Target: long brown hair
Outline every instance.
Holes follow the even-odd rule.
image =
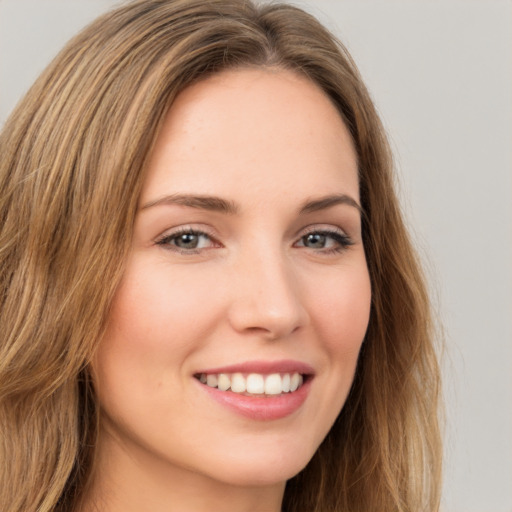
[[[0,504],[10,512],[60,512],[76,510],[92,473],[98,426],[98,408],[87,366],[102,335],[112,298],[123,272],[146,163],[166,111],[183,88],[214,73],[245,66],[274,67],[292,70],[312,80],[332,99],[353,136],[359,163],[364,242],[372,285],[372,311],[351,394],[332,429],[307,467],[287,484],[283,506],[285,512],[377,512],[434,511],[438,509],[441,465],[438,419],[439,372],[432,335],[432,323],[424,280],[401,216],[393,186],[392,162],[384,131],[360,75],[344,47],[311,16],[294,7],[278,4],[256,6],[248,0],[137,0],[104,15],[75,37],[49,66],[8,119],[0,137]]]

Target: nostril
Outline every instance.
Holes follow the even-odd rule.
[[[302,327],[307,324],[308,316],[302,305],[297,302],[286,306],[278,310],[274,307],[270,307],[263,302],[250,301],[244,302],[235,300],[230,309],[228,316],[229,321],[233,328],[238,332],[261,337],[267,340],[276,340],[288,337]]]

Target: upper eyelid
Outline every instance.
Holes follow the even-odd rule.
[[[163,233],[155,238],[158,238],[177,235],[184,233],[193,232],[199,234],[204,234],[213,238],[217,237],[213,229],[208,227],[196,227],[192,224],[184,224],[171,228],[167,228]],[[347,231],[341,227],[330,224],[312,224],[301,228],[293,235],[297,237],[303,236],[304,233],[318,232],[329,232],[329,231],[341,233],[348,235]]]
[[[188,233],[193,233],[201,235],[205,235],[213,240],[217,240],[217,235],[211,230],[207,228],[201,227],[194,227],[192,223],[188,225],[183,225],[177,226],[173,228],[168,228],[155,238],[156,241],[177,236],[181,234]]]
[[[155,238],[157,240],[178,235],[184,233],[192,232],[198,234],[202,234],[218,241],[219,236],[214,229],[203,225],[197,228],[193,223],[176,226],[172,228],[168,228]],[[344,229],[338,226],[327,223],[318,223],[305,226],[296,231],[293,236],[299,238],[307,234],[314,232],[327,232],[339,233],[349,237],[349,233]]]
[[[305,227],[299,230],[296,236],[300,238],[301,237],[311,233],[320,232],[328,233],[330,232],[334,233],[341,234],[348,237],[349,233],[344,229],[338,226],[330,224],[325,224],[319,223],[321,224],[313,224]]]
[[[334,239],[339,242],[343,239],[343,243],[349,245],[353,245],[354,243],[351,236],[347,234],[344,230],[339,229],[327,228],[325,229],[317,228],[302,232],[294,244],[311,234],[320,234],[325,235]]]

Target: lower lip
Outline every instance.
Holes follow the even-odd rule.
[[[198,383],[214,400],[241,415],[256,420],[267,421],[280,419],[290,415],[299,409],[307,398],[311,385],[312,378],[310,376],[300,388],[295,391],[275,396],[266,396],[262,397],[254,396],[248,396],[229,391],[221,391],[216,388],[210,387],[197,381]]]

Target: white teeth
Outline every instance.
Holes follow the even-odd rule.
[[[231,380],[229,376],[225,374],[219,374],[218,379],[218,389],[222,391],[227,391],[231,386]]]
[[[285,392],[285,393],[290,391],[290,383],[291,379],[290,374],[284,374],[282,378],[282,391]]]
[[[282,394],[282,380],[280,374],[271,374],[266,377],[265,382],[265,394],[273,395]]]
[[[303,376],[298,373],[286,373],[282,374],[276,373],[267,375],[252,373],[245,377],[242,373],[226,374],[203,374],[198,375],[199,381],[211,387],[217,388],[221,391],[226,391],[230,390],[235,393],[246,393],[257,395],[279,395],[283,393],[293,392],[303,385]]]
[[[246,384],[247,392],[253,394],[264,394],[264,379],[262,375],[258,374],[251,374],[248,375]]]
[[[207,385],[211,387],[217,387],[218,381],[217,375],[213,374],[208,374],[206,378],[207,380]]]
[[[295,373],[291,376],[290,387],[290,391],[292,392],[296,390],[302,383],[302,377],[299,373]]]
[[[242,374],[241,373],[237,373],[232,375],[231,382],[231,390],[234,392],[238,393],[242,393],[246,391],[246,381]]]

